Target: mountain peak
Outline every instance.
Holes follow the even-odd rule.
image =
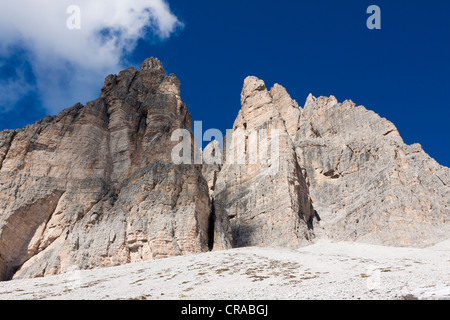
[[[281,85],[275,84],[269,93],[263,80],[253,77],[245,78],[241,96],[242,106],[234,126],[242,135],[221,150],[218,142],[212,142],[205,148],[203,165],[174,164],[173,152],[181,143],[172,136],[180,130],[192,136],[191,117],[180,97],[180,82],[174,74],[167,75],[160,60],[151,57],[142,63],[141,70],[130,68],[107,77],[99,99],[67,109],[55,117],[48,118],[19,130],[0,132],[0,279],[36,277],[63,273],[73,268],[85,269],[230,248],[234,245],[294,247],[311,244],[317,236],[385,245],[425,247],[446,239],[450,231],[449,202],[450,171],[433,160],[418,145],[406,146],[393,124],[372,111],[359,107],[349,100],[339,103],[335,97],[308,97],[302,110]],[[248,160],[252,163],[237,164],[219,161],[222,155]],[[191,137],[189,150],[195,150],[195,140]]]

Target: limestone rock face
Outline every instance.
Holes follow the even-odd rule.
[[[205,147],[202,154],[203,163],[202,170],[202,174],[207,182],[211,201],[212,211],[210,218],[210,223],[209,248],[217,251],[232,248],[233,244],[231,228],[228,217],[225,212],[218,210],[216,211],[215,199],[214,194],[217,180],[223,164],[223,156],[222,149],[218,141],[214,140]]]
[[[227,159],[230,153],[245,154],[246,165],[225,164],[218,175],[214,190],[215,210],[229,217],[235,246],[266,245],[298,246],[306,243],[299,240],[326,237],[337,240],[357,241],[383,245],[423,247],[448,239],[450,235],[450,169],[440,165],[426,154],[418,144],[409,146],[404,143],[395,126],[387,120],[361,106],[357,106],[350,100],[339,103],[335,97],[308,97],[304,108],[300,108],[283,87],[277,84],[268,92],[262,80],[250,76],[245,82],[241,97],[242,107],[234,125],[235,131],[243,130],[245,138],[226,146],[225,153]],[[263,173],[272,163],[247,164],[249,157],[256,152],[251,146],[258,144],[248,131],[262,128],[267,130],[278,129],[280,145],[279,169],[274,176]]]
[[[301,166],[305,168],[310,192],[314,206],[321,218],[321,222],[315,225],[321,225],[329,238],[340,240],[352,240],[384,245],[424,247],[446,239],[450,236],[450,169],[440,165],[426,154],[418,144],[409,146],[404,143],[394,124],[361,106],[356,106],[351,100],[340,103],[333,97],[324,97],[316,98],[310,95],[303,109],[299,128],[294,141]]]
[[[207,182],[209,190],[211,197],[214,193],[215,187],[217,179],[222,167],[223,161],[223,156],[222,149],[219,142],[216,139],[206,146],[203,151],[202,158],[203,162],[202,171],[203,175]]]
[[[185,129],[191,137],[191,150],[196,150],[192,130],[191,118],[180,96],[180,83],[174,74],[167,75],[160,61],[151,57],[142,63],[140,71],[133,67],[106,78],[100,97],[84,106],[77,104],[54,117],[48,117],[23,129],[0,131],[0,280],[51,275],[71,270],[116,265],[171,256],[250,246],[299,247],[321,237],[386,245],[423,247],[448,239],[450,234],[450,169],[440,165],[426,154],[419,145],[406,146],[392,122],[350,101],[339,103],[335,97],[309,97],[302,109],[278,83],[269,91],[262,80],[251,76],[245,79],[241,97],[241,107],[231,132],[227,133],[222,152],[219,142],[213,141],[203,150],[203,164],[173,164],[172,151],[181,141],[172,141],[172,134],[179,129]]]
[[[311,224],[313,212],[306,183],[297,160],[294,146],[290,134],[294,134],[299,121],[298,117],[285,122],[283,115],[299,114],[299,110],[289,110],[296,107],[288,97],[286,92],[277,88],[270,92],[266,88],[264,82],[254,77],[248,77],[245,81],[241,96],[242,107],[234,124],[234,133],[227,138],[225,163],[218,176],[213,194],[215,211],[219,216],[227,216],[230,222],[234,247],[253,246],[274,246],[297,247],[306,243],[312,237]]]
[[[177,142],[170,141],[172,132],[178,128],[191,130],[191,118],[180,96],[180,83],[173,73],[167,77],[160,60],[151,58],[144,62],[140,70],[131,68],[107,77],[99,99],[84,105],[78,104],[64,111],[56,117],[49,117],[24,129],[0,132],[0,279],[32,277],[56,274],[75,268],[83,269],[101,266],[109,266],[169,256],[203,252],[208,250],[211,207],[207,183],[202,175],[201,165],[173,165],[170,152]],[[220,241],[220,232],[214,235]]]

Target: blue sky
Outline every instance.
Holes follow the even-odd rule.
[[[10,79],[18,79],[27,84],[19,98],[8,100],[12,104],[0,110],[0,129],[22,127],[74,104],[79,101],[83,103],[98,96],[105,76],[131,65],[138,67],[145,58],[152,56],[157,57],[162,61],[167,72],[175,73],[181,81],[182,97],[194,119],[203,121],[204,129],[217,128],[223,131],[231,127],[240,108],[240,94],[244,78],[250,74],[263,79],[268,87],[279,82],[302,106],[309,93],[318,96],[335,95],[339,101],[350,99],[392,121],[397,127],[406,143],[420,143],[426,152],[443,165],[450,166],[449,134],[450,56],[450,3],[441,0],[417,1],[287,1],[245,1],[169,0],[171,19],[165,24],[147,26],[142,33],[130,35],[132,42],[122,46],[118,60],[95,70],[74,78],[80,80],[88,78],[93,84],[85,90],[74,81],[63,82],[62,74],[70,70],[75,73],[80,62],[69,56],[51,61],[63,65],[59,69],[53,65],[50,71],[36,69],[33,58],[37,53],[19,42],[0,52],[0,89]],[[381,30],[370,30],[366,27],[367,7],[374,4],[381,8]],[[39,85],[45,78],[41,74],[52,74],[59,79],[57,87]],[[52,95],[58,95],[58,89],[62,99],[52,100]],[[72,90],[76,96],[62,94]],[[158,16],[167,17],[167,12]]]

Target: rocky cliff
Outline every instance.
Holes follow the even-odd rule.
[[[138,70],[131,68],[106,78],[100,98],[83,106],[79,104],[64,111],[58,117],[50,117],[20,130],[1,132],[0,141],[0,278],[45,276],[60,273],[74,267],[83,269],[101,266],[108,266],[169,256],[203,252],[209,250],[209,244],[211,205],[207,185],[199,165],[173,165],[171,158],[171,151],[175,143],[170,140],[174,129],[191,129],[191,118],[180,96],[180,83],[173,74],[167,76],[161,63],[156,59],[147,59]],[[228,242],[217,231],[214,238],[226,246]]]
[[[289,116],[299,112],[299,107],[292,105],[292,111],[285,105],[285,101],[279,101],[279,95],[276,88],[269,92],[262,81],[254,77],[248,77],[245,81],[241,97],[242,108],[234,124],[233,137],[228,137],[230,142],[226,144],[224,164],[218,176],[214,189],[213,199],[216,212],[229,218],[235,247],[256,246],[264,245],[271,246],[296,247],[306,244],[313,236],[312,225],[313,211],[307,185],[297,158],[294,145],[290,133],[295,133],[289,121],[296,121]],[[242,162],[238,161],[242,154]]]
[[[174,74],[168,76],[159,60],[151,58],[142,63],[141,70],[131,68],[107,77],[100,98],[84,105],[78,104],[54,117],[48,117],[24,129],[0,132],[0,279],[35,277],[55,274],[76,268],[86,269],[101,266],[110,266],[151,259],[245,246],[296,247],[309,244],[317,237],[367,242],[386,245],[423,247],[450,238],[450,170],[431,159],[419,145],[406,146],[393,124],[351,101],[340,103],[333,97],[308,98],[302,109],[279,84],[268,90],[262,80],[250,76],[245,80],[241,98],[242,107],[233,126],[234,133],[227,137],[223,152],[215,141],[204,150],[203,165],[173,163],[170,152],[178,142],[171,140],[174,130],[185,129],[191,134],[191,118],[180,96],[180,83]],[[275,149],[277,157],[269,156]]]
[[[424,247],[446,239],[450,236],[450,169],[440,165],[426,154],[419,144],[409,146],[404,143],[395,126],[387,120],[361,106],[356,106],[351,100],[340,103],[333,97],[326,98],[309,96],[303,109],[294,143],[301,166],[305,168],[310,191],[314,204],[322,219],[322,224],[328,237],[338,240],[355,240],[384,245]]]
[[[297,246],[316,237],[326,237],[336,240],[357,241],[381,245],[425,247],[450,238],[450,170],[429,157],[418,144],[409,146],[404,143],[395,126],[387,120],[361,106],[357,106],[351,101],[338,102],[335,97],[308,97],[304,107],[299,107],[282,86],[275,84],[271,90],[267,90],[263,81],[252,76],[245,80],[241,98],[242,108],[237,117],[233,129],[244,131],[245,140],[240,148],[249,157],[251,144],[258,144],[257,140],[251,141],[250,130],[278,128],[280,149],[278,168],[276,175],[267,175],[263,168],[271,166],[265,163],[240,165],[230,164],[223,166],[216,180],[214,197],[215,210],[229,217],[235,246],[261,245],[282,246]],[[226,150],[225,155],[239,148],[233,139],[230,151]]]

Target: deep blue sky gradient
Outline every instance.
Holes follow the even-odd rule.
[[[170,0],[171,11],[186,25],[169,39],[162,42],[154,39],[149,35],[127,59],[137,68],[146,57],[159,57],[168,73],[175,73],[181,81],[182,99],[186,102],[194,120],[202,120],[204,129],[217,128],[223,131],[231,127],[240,108],[240,94],[244,78],[251,74],[264,80],[269,88],[275,83],[283,85],[302,107],[309,93],[318,96],[335,95],[340,102],[347,99],[376,112],[396,124],[406,144],[420,143],[426,152],[443,165],[450,166],[449,134],[450,104],[450,2],[442,0],[416,1],[354,0],[340,1],[236,0],[219,1],[203,0]],[[20,127],[38,120],[46,115],[37,95],[32,93],[24,98],[10,113],[0,115],[0,129]],[[382,30],[370,30],[366,28],[367,7],[373,4],[380,6],[382,11]],[[9,70],[0,70],[1,78]],[[100,93],[102,82],[97,86]]]

